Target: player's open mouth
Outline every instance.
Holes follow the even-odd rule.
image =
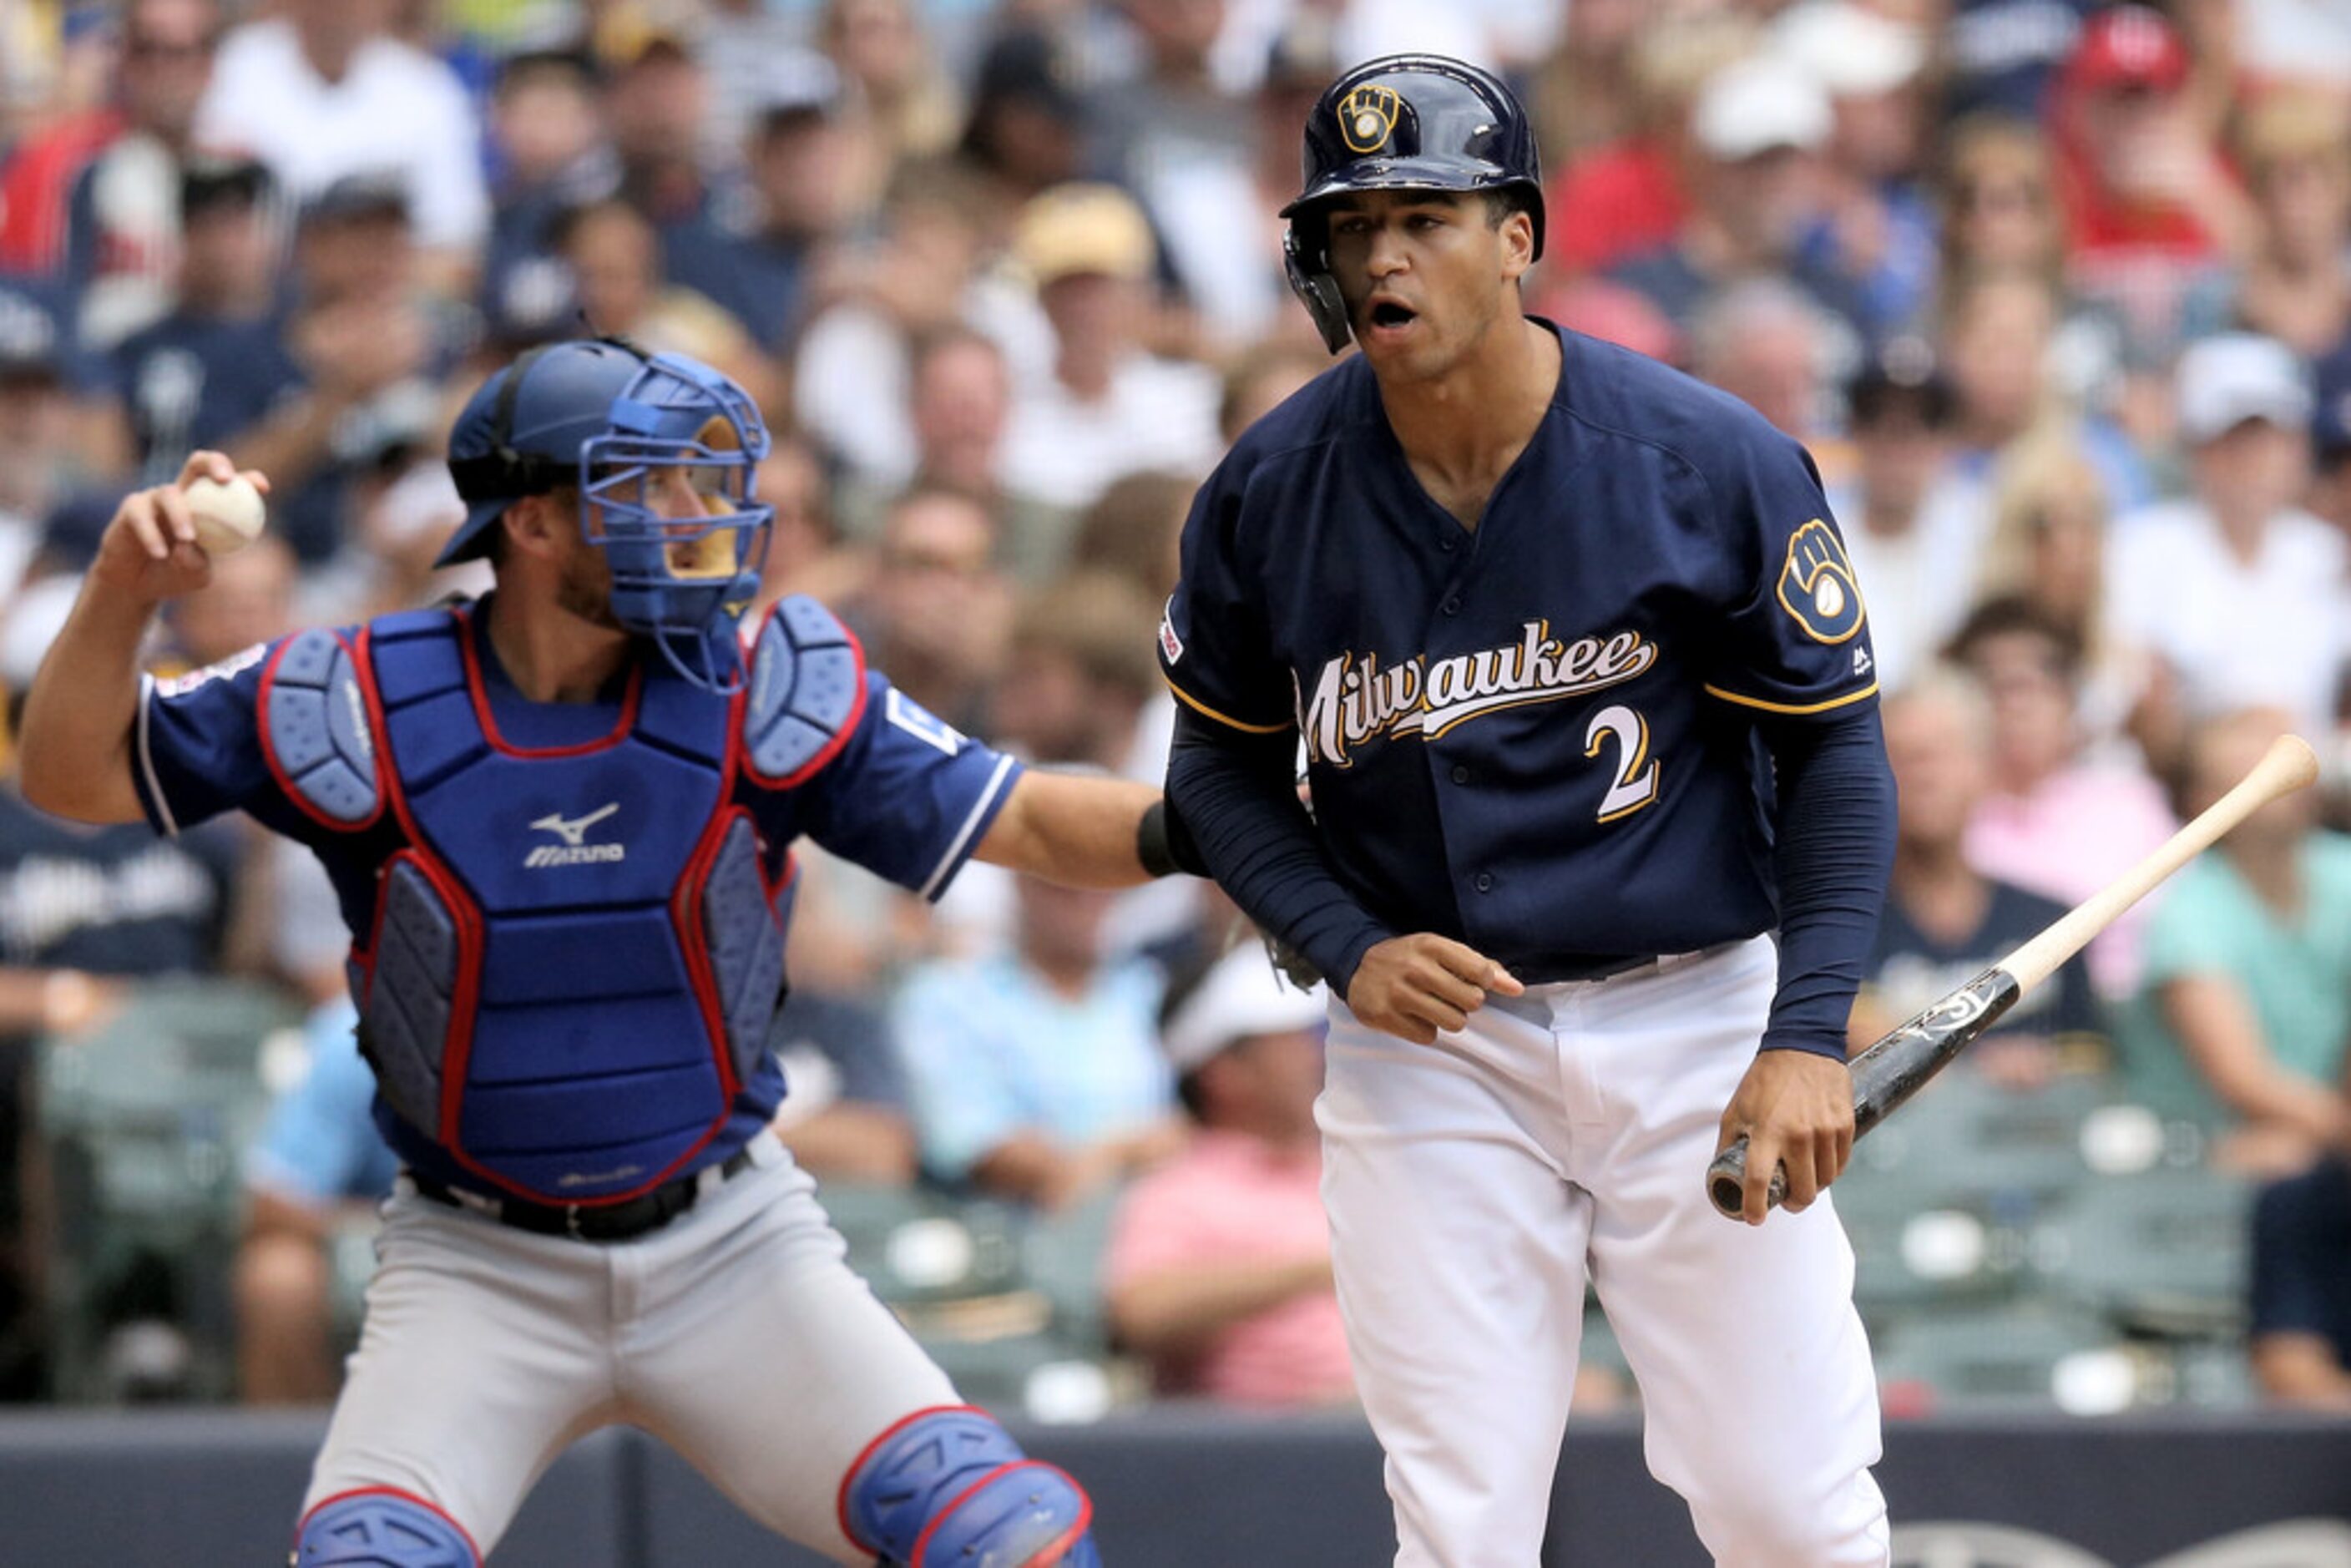
[[[1374,336],[1384,338],[1398,334],[1412,326],[1417,319],[1416,312],[1403,305],[1391,300],[1381,300],[1372,304],[1367,313],[1367,321]]]

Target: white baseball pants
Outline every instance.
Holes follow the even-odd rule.
[[[566,1445],[605,1424],[632,1423],[664,1439],[755,1520],[842,1563],[871,1563],[841,1532],[836,1505],[842,1477],[872,1437],[913,1410],[957,1402],[949,1381],[844,1262],[845,1245],[816,1203],[813,1180],[765,1133],[752,1146],[756,1163],[670,1224],[634,1241],[603,1245],[531,1234],[418,1197],[404,1180],[387,1204],[362,1333],[303,1506],[362,1487],[392,1487],[423,1499],[455,1519],[486,1554],[507,1527],[528,1489]]]
[[[1424,1048],[1368,1030],[1334,1002],[1326,1083],[1318,1108],[1338,1291],[1364,1405],[1384,1448],[1399,1536],[1398,1568],[1532,1568],[1540,1554],[1577,1359],[1587,1269],[1643,1396],[1648,1468],[1687,1500],[1701,1541],[1725,1568],[1882,1568],[1890,1559],[1886,1506],[1868,1469],[1881,1453],[1875,1378],[1862,1326],[1852,1304],[1853,1255],[1828,1200],[1753,1228],[1721,1218],[1702,1189],[1721,1113],[1754,1055],[1774,988],[1774,946],[1760,938],[1608,980],[1536,988],[1518,1000],[1489,1000],[1463,1030]]]

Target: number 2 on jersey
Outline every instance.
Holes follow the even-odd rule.
[[[1658,793],[1659,764],[1648,757],[1648,734],[1646,721],[1637,711],[1622,705],[1611,705],[1593,716],[1587,728],[1586,757],[1599,758],[1604,740],[1613,736],[1618,746],[1617,765],[1613,782],[1599,804],[1596,819],[1603,823],[1620,819],[1652,803]]]

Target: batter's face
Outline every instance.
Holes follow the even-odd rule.
[[[1497,222],[1484,196],[1436,191],[1362,192],[1334,199],[1328,209],[1330,261],[1362,350],[1383,379],[1426,380],[1444,375],[1478,347],[1498,320],[1518,314],[1507,305],[1511,289],[1533,260],[1533,227],[1528,214],[1510,211]]]

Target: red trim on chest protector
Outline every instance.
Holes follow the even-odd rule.
[[[603,736],[585,742],[549,747],[526,747],[507,742],[498,728],[486,693],[469,607],[456,607],[451,612],[459,622],[458,643],[468,692],[483,737],[496,752],[519,758],[559,758],[584,756],[619,745],[632,734],[637,722],[644,682],[644,665],[642,659],[633,659],[616,727]]]
[[[758,787],[774,791],[800,785],[835,758],[856,732],[868,705],[867,661],[861,641],[845,622],[839,622],[855,662],[852,704],[848,715],[829,741],[808,762],[781,778],[771,779],[759,772],[750,748],[746,746],[740,775]],[[772,606],[767,615],[772,622],[779,612]],[[766,627],[763,622],[760,636],[764,638]]]

